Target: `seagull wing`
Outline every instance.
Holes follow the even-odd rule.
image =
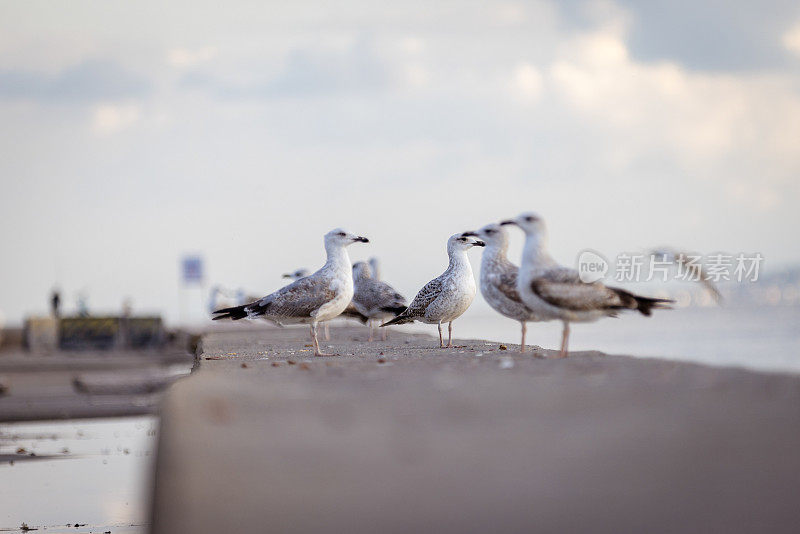
[[[404,314],[412,317],[416,316],[420,316],[424,314],[427,308],[441,293],[443,285],[441,278],[437,278],[427,283],[418,293]]]
[[[535,279],[531,283],[531,289],[541,299],[555,306],[575,311],[587,311],[627,307],[623,301],[623,295],[627,292],[607,287],[599,283],[585,283],[581,281],[576,270],[565,268],[554,269]]]
[[[367,279],[362,281],[357,285],[353,299],[353,303],[359,311],[364,314],[368,314],[377,310],[399,313],[405,310],[406,306],[405,298],[396,291],[387,283],[371,279]]]
[[[409,322],[413,322],[416,318],[424,315],[427,308],[442,293],[443,284],[441,276],[427,283],[418,293],[412,302],[407,308],[394,318],[379,326],[386,326],[394,324],[403,324]]]
[[[637,310],[648,317],[653,309],[669,308],[672,300],[639,296],[618,288],[608,287],[598,282],[586,283],[580,281],[577,271],[571,269],[562,268],[553,270],[531,281],[531,289],[541,299],[555,306],[572,311],[605,311],[610,315],[614,315],[615,310],[626,309]]]
[[[371,285],[375,300],[380,307],[390,307],[394,308],[402,306],[406,307],[406,299],[391,286],[387,283],[380,281],[376,281]]]
[[[624,306],[617,292],[602,285],[562,282],[554,282],[543,278],[532,280],[531,287],[534,293],[543,300],[557,307],[575,311],[589,311],[601,309],[611,309]]]
[[[522,304],[521,298],[517,289],[518,269],[514,269],[498,273],[495,273],[490,276],[490,280],[495,287],[507,298],[512,301]]]
[[[707,289],[717,303],[722,302],[722,296],[716,285],[711,280],[709,275],[700,263],[691,260],[700,256],[666,247],[650,250],[650,255],[656,257],[661,257],[666,261],[670,261],[681,266],[688,271],[691,280],[697,281]]]
[[[334,299],[337,293],[331,288],[330,281],[325,278],[317,276],[312,276],[299,279],[268,296],[261,299],[253,304],[264,310],[261,314],[273,317],[310,317],[313,312],[326,303]]]

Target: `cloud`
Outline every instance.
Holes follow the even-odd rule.
[[[361,41],[343,54],[324,54],[311,52],[304,50],[296,50],[290,54],[280,75],[269,83],[267,92],[277,95],[322,94],[349,92],[371,92],[384,88],[387,83],[387,73],[379,61],[375,58],[369,45],[365,41]]]
[[[800,22],[798,22],[782,36],[782,43],[787,50],[800,57]]]
[[[188,67],[197,65],[213,59],[218,56],[218,48],[211,46],[206,46],[198,49],[175,48],[168,51],[167,56],[167,62],[171,65],[178,67]]]
[[[512,81],[512,90],[520,99],[526,102],[534,102],[539,99],[543,91],[543,77],[537,68],[534,65],[524,62],[517,65],[513,72]]]
[[[100,104],[95,107],[93,111],[91,125],[93,131],[98,134],[102,135],[106,135],[118,132],[129,127],[140,120],[141,116],[141,107],[137,104]]]
[[[49,74],[36,71],[18,69],[14,70],[0,70],[0,98],[32,100],[59,103],[86,103],[100,101],[116,101],[124,99],[144,96],[151,90],[150,83],[144,78],[128,71],[115,62],[100,60],[88,60],[67,68],[55,74]]]
[[[793,89],[793,79],[774,75],[702,73],[689,70],[674,62],[640,62],[633,58],[623,36],[611,32],[599,31],[579,35],[570,41],[549,69],[549,79],[555,92],[564,104],[589,120],[604,125],[605,130],[614,134],[615,141],[630,148],[641,157],[651,157],[656,153],[666,154],[689,168],[724,179],[732,172],[757,171],[763,182],[785,182],[792,173],[800,172],[800,158],[788,140],[800,137],[800,98]]]
[[[797,2],[792,0],[771,0],[764,2],[754,2],[747,0],[732,0],[724,2],[697,2],[693,0],[652,0],[644,2],[636,0],[617,0],[618,4],[628,11],[633,19],[629,42],[631,55],[638,60],[649,61],[672,60],[692,70],[729,71],[761,70],[786,65],[791,59],[775,36],[784,32],[787,17],[791,20],[800,14]]]
[[[196,70],[186,74],[182,80],[183,86],[204,89],[221,98],[263,98],[308,97],[353,94],[361,95],[380,92],[388,88],[396,80],[384,61],[378,58],[373,46],[368,40],[360,39],[344,50],[333,50],[321,47],[296,48],[288,53],[276,75],[268,79],[258,79],[236,84],[208,71]],[[425,73],[412,67],[406,73],[398,72],[396,79],[408,78],[410,83],[423,83]]]

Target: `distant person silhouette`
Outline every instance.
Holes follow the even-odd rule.
[[[51,310],[53,317],[58,318],[60,317],[60,306],[61,300],[59,291],[57,289],[53,289],[51,296]]]

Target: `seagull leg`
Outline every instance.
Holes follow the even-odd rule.
[[[440,344],[440,348],[444,348],[442,332],[441,323],[438,323],[438,329]]]
[[[368,342],[372,342],[373,340],[374,325],[372,319],[369,319],[368,321],[369,335]]]
[[[453,347],[452,346],[452,333],[453,323],[451,320],[448,324],[448,343],[446,347],[447,348]]]
[[[520,353],[524,353],[525,351],[525,344],[527,325],[525,321],[521,321],[521,338]]]
[[[568,340],[570,331],[569,322],[564,320],[564,326],[562,336],[562,341],[561,350],[559,356],[561,358],[567,357],[568,353],[567,351],[568,345]]]
[[[329,341],[330,340],[330,336],[329,327],[327,322],[325,322],[324,324],[323,322],[324,328],[324,339],[325,341]]]
[[[320,349],[317,337],[317,323],[315,322],[311,324],[311,332],[313,340],[314,346],[314,356],[332,356],[332,354],[323,353]]]
[[[386,341],[388,340],[388,336],[389,330],[388,328],[385,328],[381,330],[381,339],[382,341]]]

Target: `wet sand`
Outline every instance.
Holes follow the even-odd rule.
[[[800,377],[709,367],[689,363],[582,352],[560,361],[541,349],[523,355],[480,340],[459,340],[456,348],[440,351],[434,338],[394,331],[390,342],[366,343],[365,328],[334,329],[330,346],[342,356],[313,358],[306,329],[261,329],[214,333],[203,338],[200,370],[170,388],[163,408],[154,510],[154,532],[410,532],[573,532],[795,532],[800,520],[796,499],[800,486]]]

